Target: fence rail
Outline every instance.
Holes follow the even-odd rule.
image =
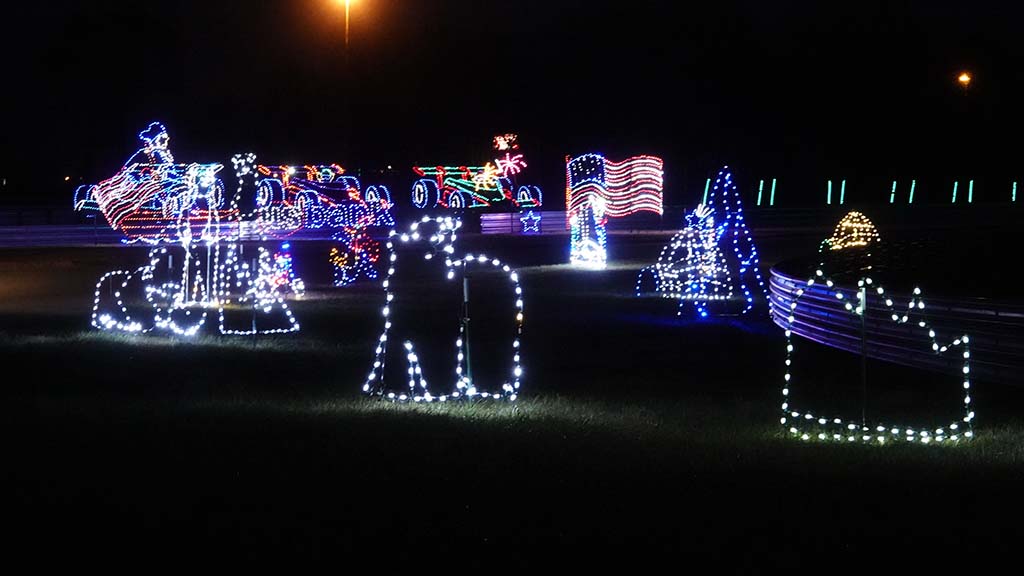
[[[941,340],[951,340],[967,333],[971,339],[971,370],[975,377],[985,380],[1024,386],[1024,306],[1012,303],[973,299],[960,300],[929,298],[925,294],[926,308],[923,313]],[[844,308],[846,301],[835,298],[827,289],[817,285],[809,286],[804,279],[795,278],[772,268],[770,283],[770,297],[776,313],[773,321],[781,327],[791,329],[793,333],[825,345],[855,353],[861,352],[861,319]],[[954,373],[962,368],[962,358],[938,354],[922,344],[927,341],[917,323],[896,324],[891,319],[891,312],[877,299],[869,297],[865,319],[867,355],[872,358],[924,369]],[[911,296],[886,293],[897,302],[908,302]],[[804,290],[796,308],[791,310],[797,290]],[[842,287],[846,293],[856,293],[856,288]],[[795,318],[791,324],[787,319],[790,314]]]

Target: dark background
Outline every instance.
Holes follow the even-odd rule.
[[[564,155],[600,150],[613,158],[648,152],[666,158],[666,204],[694,203],[708,173],[729,162],[746,194],[763,178],[780,178],[780,204],[823,203],[825,178],[850,178],[850,196],[887,202],[891,178],[918,178],[918,201],[946,201],[951,179],[977,178],[976,201],[1007,200],[1011,180],[1020,179],[1022,71],[1018,29],[1022,8],[1005,2],[678,2],[579,0],[356,0],[352,8],[350,65],[345,64],[343,7],[333,0],[200,1],[131,2],[58,0],[6,4],[0,33],[4,73],[0,204],[69,204],[73,185],[108,178],[137,147],[136,133],[154,119],[167,124],[177,160],[226,163],[234,152],[252,150],[267,164],[339,162],[364,174],[392,165],[394,179],[412,181],[411,164],[478,163],[488,159],[492,134],[518,131],[529,166],[521,179],[542,185],[553,209],[564,183]],[[966,94],[954,79],[963,68],[972,71],[975,80]]]

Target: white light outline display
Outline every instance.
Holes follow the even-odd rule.
[[[371,369],[362,388],[364,393],[399,402],[409,401],[430,403],[479,398],[514,401],[518,398],[523,371],[520,359],[521,339],[524,321],[523,294],[518,272],[498,259],[480,255],[467,254],[459,259],[453,259],[454,245],[462,221],[455,219],[425,217],[410,225],[408,232],[400,234],[392,230],[387,243],[389,267],[382,283],[385,293],[385,304],[382,310],[384,326],[378,340]],[[500,392],[481,391],[468,377],[468,357],[463,352],[464,346],[465,324],[460,322],[459,335],[455,343],[455,382],[450,393],[438,395],[432,394],[427,382],[423,377],[419,359],[412,341],[403,341],[408,367],[408,392],[398,392],[385,389],[384,375],[391,325],[390,315],[394,296],[391,287],[398,260],[395,242],[408,243],[426,240],[437,249],[427,251],[423,257],[428,260],[444,258],[447,280],[454,280],[457,270],[463,270],[473,265],[488,266],[502,270],[514,285],[515,299],[515,334],[512,344],[512,379],[503,383]],[[420,229],[426,225],[436,225],[437,231],[428,235]]]
[[[795,347],[791,328],[796,320],[794,313],[805,290],[801,288],[797,290],[789,310],[787,319],[789,328],[785,330],[786,352],[780,423],[792,435],[806,441],[815,438],[822,441],[853,442],[884,444],[888,441],[920,442],[924,444],[957,442],[962,437],[968,439],[973,437],[974,411],[970,408],[971,398],[969,336],[965,334],[947,344],[940,344],[934,331],[923,318],[917,322],[918,329],[927,330],[934,353],[939,354],[962,347],[963,351],[962,384],[964,392],[963,404],[964,414],[962,419],[938,428],[897,426],[875,423],[871,425],[857,424],[843,418],[826,418],[796,409],[791,405],[792,369]],[[876,286],[870,277],[859,279],[857,292],[845,292],[828,279],[820,266],[806,284],[809,288],[818,282],[824,283],[831,295],[840,301],[845,301],[844,308],[853,315],[860,317],[865,313],[866,297],[861,301],[860,290],[868,291],[870,286],[880,298],[886,295],[883,286]],[[902,315],[896,312],[895,301],[885,296],[884,302],[895,324],[907,324],[911,313],[925,308],[920,288],[915,287],[907,309]],[[818,432],[804,428],[804,425],[817,426]],[[966,425],[966,430],[961,431],[961,424]]]

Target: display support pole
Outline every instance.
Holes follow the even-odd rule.
[[[861,323],[861,366],[862,400],[862,428],[866,426],[867,379],[867,360],[866,337],[866,316],[867,312],[866,303],[866,285],[862,284],[859,295],[861,314],[860,313]]]
[[[251,324],[253,349],[256,350],[257,336],[256,307],[256,295],[254,292],[251,296],[252,306],[252,320]],[[249,272],[251,278],[257,264],[257,259],[254,257],[252,267]]]
[[[463,326],[463,347],[465,351],[466,367],[466,377],[471,388],[473,385],[473,381],[471,369],[470,348],[470,329],[469,324],[470,320],[469,313],[469,292],[468,273],[463,276],[463,316],[462,320]]]

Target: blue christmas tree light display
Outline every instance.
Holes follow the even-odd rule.
[[[758,254],[749,230],[744,221],[742,204],[731,174],[726,166],[718,174],[705,203],[686,216],[687,226],[673,237],[672,241],[662,249],[658,262],[641,270],[636,283],[637,296],[651,290],[665,298],[678,299],[680,304],[677,314],[681,315],[686,302],[692,302],[698,315],[703,318],[709,315],[709,307],[713,302],[716,308],[724,308],[741,301],[742,307],[739,313],[744,314],[754,307],[754,289],[765,295],[765,286],[760,273]]]

